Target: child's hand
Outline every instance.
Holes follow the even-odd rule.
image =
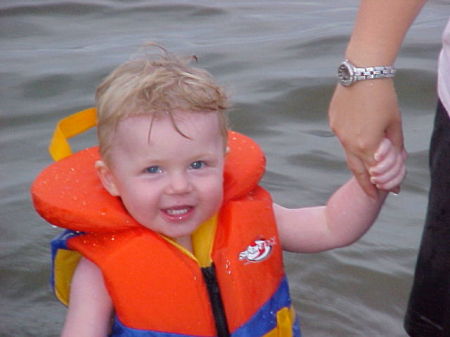
[[[379,190],[392,191],[390,192],[398,193],[400,189],[400,184],[403,180],[406,174],[406,170],[405,163],[407,156],[405,151],[400,152],[394,147],[389,139],[384,138],[380,145],[375,153],[374,157],[377,163],[369,169],[370,176],[371,176],[370,180]]]

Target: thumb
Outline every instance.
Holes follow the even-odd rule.
[[[350,154],[347,154],[347,163],[349,168],[358,182],[360,186],[369,197],[373,198],[377,198],[377,190],[375,186],[371,183],[369,174],[368,169],[360,159]]]
[[[399,121],[392,123],[391,124],[386,130],[386,137],[392,142],[393,146],[397,149],[400,154],[404,151],[404,139],[403,134],[402,123],[400,119]]]

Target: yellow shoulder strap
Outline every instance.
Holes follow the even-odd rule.
[[[57,161],[66,157],[72,154],[71,148],[67,139],[82,133],[96,125],[96,108],[89,108],[84,110],[80,111],[60,120],[55,127],[54,133],[50,142],[48,150],[53,160]]]
[[[75,113],[60,120],[56,125],[48,150],[53,160],[57,161],[66,157],[73,153],[69,144],[68,139],[88,130],[96,125],[96,108],[90,108]],[[63,304],[68,305],[70,289],[70,285],[73,274],[81,256],[78,252],[72,251],[65,249],[59,249],[55,257],[54,266],[54,289],[56,296]]]

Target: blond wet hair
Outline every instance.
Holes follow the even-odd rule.
[[[156,48],[161,52],[155,57],[146,53],[130,60],[120,65],[107,76],[98,87],[96,91],[97,125],[97,132],[101,156],[104,160],[108,160],[108,156],[116,128],[119,122],[126,118],[136,116],[149,116],[150,124],[156,116],[168,115],[177,131],[184,136],[178,128],[174,119],[174,112],[183,111],[205,113],[217,113],[221,130],[221,135],[226,143],[228,123],[225,111],[228,106],[228,99],[222,87],[217,84],[211,74],[207,71],[190,65],[193,60],[198,60],[195,56],[183,58],[170,53],[164,48],[155,44],[149,44],[146,48]]]

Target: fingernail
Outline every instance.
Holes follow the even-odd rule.
[[[400,193],[400,186],[398,186],[393,189],[390,191],[395,195],[399,195]]]

